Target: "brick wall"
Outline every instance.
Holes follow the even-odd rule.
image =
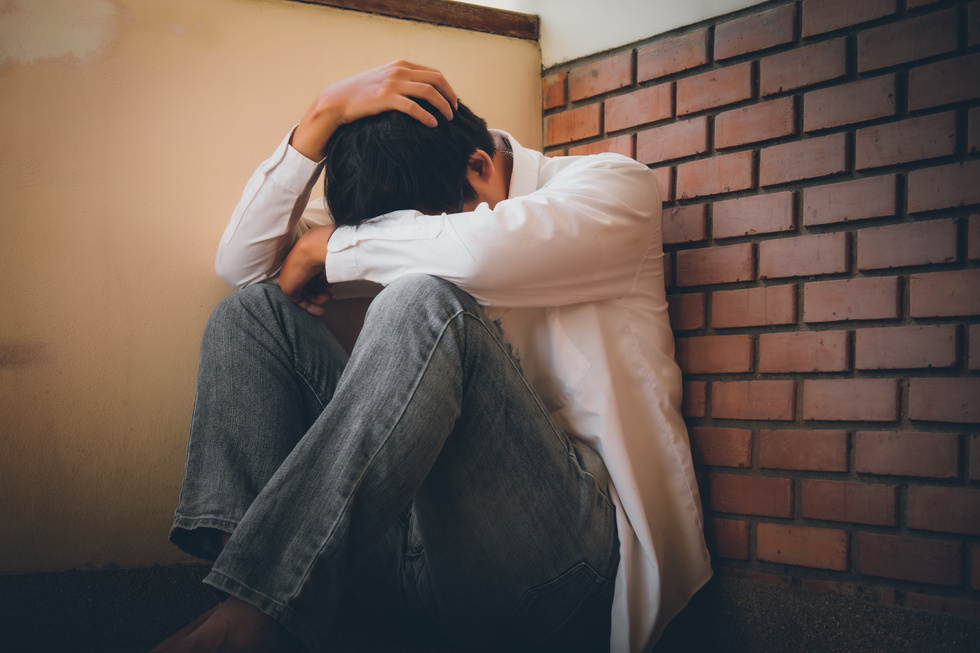
[[[847,593],[896,604],[980,618],[980,162],[980,0],[779,0],[544,72],[545,150],[553,155],[620,151],[655,169],[661,186],[668,289],[679,362],[685,373],[685,405],[715,564],[720,573],[797,587]]]

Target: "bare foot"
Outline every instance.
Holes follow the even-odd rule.
[[[230,598],[181,631],[185,633],[183,637],[177,638],[177,633],[157,647],[150,653],[296,653],[300,650],[299,641],[277,622],[254,606],[234,597]]]
[[[215,606],[198,617],[188,625],[176,632],[154,649],[154,652],[166,650],[170,646],[185,638],[193,632],[211,616],[216,610],[218,606]]]

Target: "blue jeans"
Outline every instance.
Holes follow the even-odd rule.
[[[187,552],[215,562],[206,582],[220,595],[234,595],[258,607],[315,649],[325,640],[347,590],[415,623],[429,624],[467,650],[606,650],[608,642],[612,589],[618,563],[615,511],[607,494],[608,474],[598,454],[558,429],[527,382],[498,329],[471,297],[449,282],[426,276],[408,276],[390,285],[373,301],[350,359],[326,327],[286,299],[277,286],[259,283],[227,297],[215,310],[205,332],[184,482],[170,539]],[[222,550],[219,531],[233,533]]]

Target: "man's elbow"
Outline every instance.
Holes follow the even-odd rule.
[[[217,277],[230,286],[239,289],[256,282],[259,279],[253,279],[243,273],[243,269],[240,265],[236,265],[234,261],[223,255],[222,251],[220,248],[214,261],[214,269]]]

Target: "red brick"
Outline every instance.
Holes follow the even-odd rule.
[[[804,383],[803,420],[858,421],[896,421],[899,416],[899,387],[897,379],[806,379]]]
[[[760,335],[759,346],[759,371],[764,373],[781,372],[846,371],[848,358],[847,351],[847,331],[804,331],[798,332],[764,333]]]
[[[687,417],[704,417],[706,413],[706,390],[707,382],[703,381],[686,381],[683,383],[682,414]]]
[[[940,367],[948,367],[956,364],[956,339],[957,327],[953,325],[938,325],[934,326],[909,326],[860,329],[856,331],[855,350],[855,369],[898,369]]]
[[[958,438],[957,434],[902,431],[860,431],[855,437],[855,471],[869,474],[942,478],[955,478],[958,474]]]
[[[803,221],[806,226],[826,224],[894,215],[896,211],[896,177],[892,174],[806,188],[803,192]]]
[[[953,59],[945,60],[913,68],[909,73],[908,107],[911,111],[980,97],[980,52]]]
[[[751,63],[746,62],[737,65],[715,69],[690,77],[686,77],[677,81],[677,114],[681,115],[725,105],[752,98]]]
[[[706,117],[700,117],[689,120],[680,121],[641,131],[637,133],[637,160],[645,164],[659,163],[666,160],[684,157],[706,152],[708,148],[708,126]]]
[[[970,439],[970,450],[969,473],[970,480],[980,480],[980,435],[972,435]]]
[[[776,574],[743,568],[721,567],[715,569],[719,576],[734,579],[780,587],[790,587],[792,584],[792,578],[787,575]]]
[[[600,135],[600,122],[601,104],[590,104],[578,108],[545,117],[546,145],[556,145]]]
[[[956,154],[956,115],[953,111],[868,127],[857,131],[855,150],[856,168],[863,169]]]
[[[796,285],[779,285],[712,292],[712,327],[721,328],[785,324],[793,324],[796,320]]]
[[[858,71],[863,72],[909,62],[955,50],[957,46],[957,26],[956,9],[950,9],[892,23],[860,32],[857,37]]]
[[[709,373],[744,372],[751,371],[754,346],[752,335],[721,335],[719,336],[705,336],[678,338],[676,342],[676,353],[677,361],[683,371],[688,374]]]
[[[914,609],[944,613],[958,617],[975,620],[980,619],[980,603],[974,600],[968,600],[911,592],[906,592],[905,606]]]
[[[606,132],[612,132],[666,119],[673,116],[673,83],[653,86],[610,98],[605,101],[605,114],[604,119]]]
[[[873,20],[896,12],[896,0],[864,0],[857,2],[850,0],[803,0],[803,36],[806,37]]]
[[[974,3],[969,6],[968,23],[968,45],[973,46],[980,44],[980,5]]]
[[[747,151],[717,156],[681,164],[677,168],[677,193],[680,199],[730,192],[753,187],[753,161],[752,152]]]
[[[712,474],[709,477],[709,503],[710,509],[718,512],[759,515],[775,517],[790,517],[792,513],[791,486],[791,479],[742,475]]]
[[[626,134],[579,146],[569,148],[568,154],[572,156],[579,156],[610,152],[624,155],[633,158],[634,154],[633,147],[633,136],[630,134]]]
[[[637,53],[638,81],[641,82],[674,73],[691,69],[708,62],[707,47],[707,29],[694,32],[664,40],[639,49]]]
[[[628,51],[621,54],[599,60],[571,70],[568,75],[568,90],[571,101],[575,101],[594,96],[628,86],[632,83],[633,76],[632,67],[632,52]]]
[[[899,289],[897,277],[867,277],[861,278],[811,282],[804,285],[804,322],[823,322],[847,320],[876,319],[895,319],[899,317]]]
[[[847,471],[847,433],[842,430],[808,430],[794,429],[778,430],[764,429],[760,431],[759,464],[761,468],[839,472]]]
[[[793,230],[794,224],[794,194],[788,191],[759,195],[755,195],[729,200],[718,201],[713,204],[713,237],[722,238]]]
[[[752,431],[747,429],[722,428],[710,427],[691,427],[690,432],[692,454],[695,464],[716,466],[737,467],[742,468],[751,466]]]
[[[940,585],[955,585],[959,583],[962,549],[959,543],[873,533],[858,533],[858,570],[861,574]]]
[[[893,486],[845,481],[805,479],[802,482],[802,514],[803,518],[889,526],[896,526],[896,500],[897,488]]]
[[[847,535],[843,530],[768,523],[760,523],[757,527],[757,556],[759,560],[778,563],[843,571],[847,569]]]
[[[952,220],[935,220],[933,221],[908,223],[863,229],[857,232],[858,268],[862,270],[940,263],[955,261],[957,256],[957,226]]]
[[[980,490],[976,489],[944,487],[914,486],[908,489],[907,521],[909,528],[973,535],[980,535]]]
[[[846,40],[841,38],[791,50],[763,58],[760,62],[760,88],[763,96],[804,87],[814,84],[843,77],[847,72]]]
[[[770,10],[752,14],[737,19],[724,22],[715,27],[714,57],[719,60],[772,47],[793,41],[795,6],[785,5]]]
[[[751,380],[747,381],[712,382],[711,415],[716,418],[775,420],[792,420],[795,415],[795,382],[791,380]]]
[[[971,325],[969,328],[969,358],[968,362],[970,370],[976,370],[980,369],[980,325]]]
[[[773,278],[840,273],[848,271],[847,238],[846,233],[828,233],[761,241],[759,248],[759,278]]]
[[[973,545],[972,550],[972,568],[971,587],[976,590],[980,590],[980,545]]]
[[[705,293],[690,293],[688,294],[676,294],[668,295],[668,307],[671,326],[673,330],[684,330],[701,329],[706,326],[705,303]]]
[[[970,215],[968,225],[968,250],[967,255],[970,260],[980,260],[980,215]]]
[[[908,210],[913,213],[922,211],[961,206],[980,202],[980,160],[973,160],[966,162],[932,167],[911,171],[908,176]]]
[[[546,110],[565,105],[566,101],[565,81],[567,77],[567,73],[561,72],[542,77],[542,94],[543,98],[542,107]]]
[[[846,135],[841,133],[777,145],[762,149],[760,156],[760,184],[766,186],[803,179],[819,177],[846,171]]]
[[[743,560],[747,560],[749,555],[748,532],[748,525],[745,521],[719,518],[710,518],[705,521],[706,538],[709,549],[714,556]]]
[[[962,423],[980,423],[980,403],[977,399],[980,395],[980,378],[914,378],[910,380],[909,399],[909,419],[917,420]]]
[[[751,243],[687,250],[676,251],[677,261],[677,286],[703,285],[717,283],[727,283],[754,279],[754,258]]]
[[[835,86],[806,93],[803,100],[804,130],[811,131],[875,119],[896,114],[895,75],[886,75]]]
[[[980,107],[975,107],[969,111],[968,118],[968,152],[973,153],[980,151]],[[980,15],[980,9],[976,12]]]
[[[720,149],[794,134],[796,121],[793,97],[787,97],[724,112],[715,117],[715,145]]]
[[[911,317],[971,316],[980,314],[980,269],[971,269],[917,274],[910,276]]]
[[[667,202],[675,200],[674,193],[674,187],[673,180],[674,176],[672,167],[668,166],[664,167],[651,169],[657,179],[660,192],[661,201]]]

